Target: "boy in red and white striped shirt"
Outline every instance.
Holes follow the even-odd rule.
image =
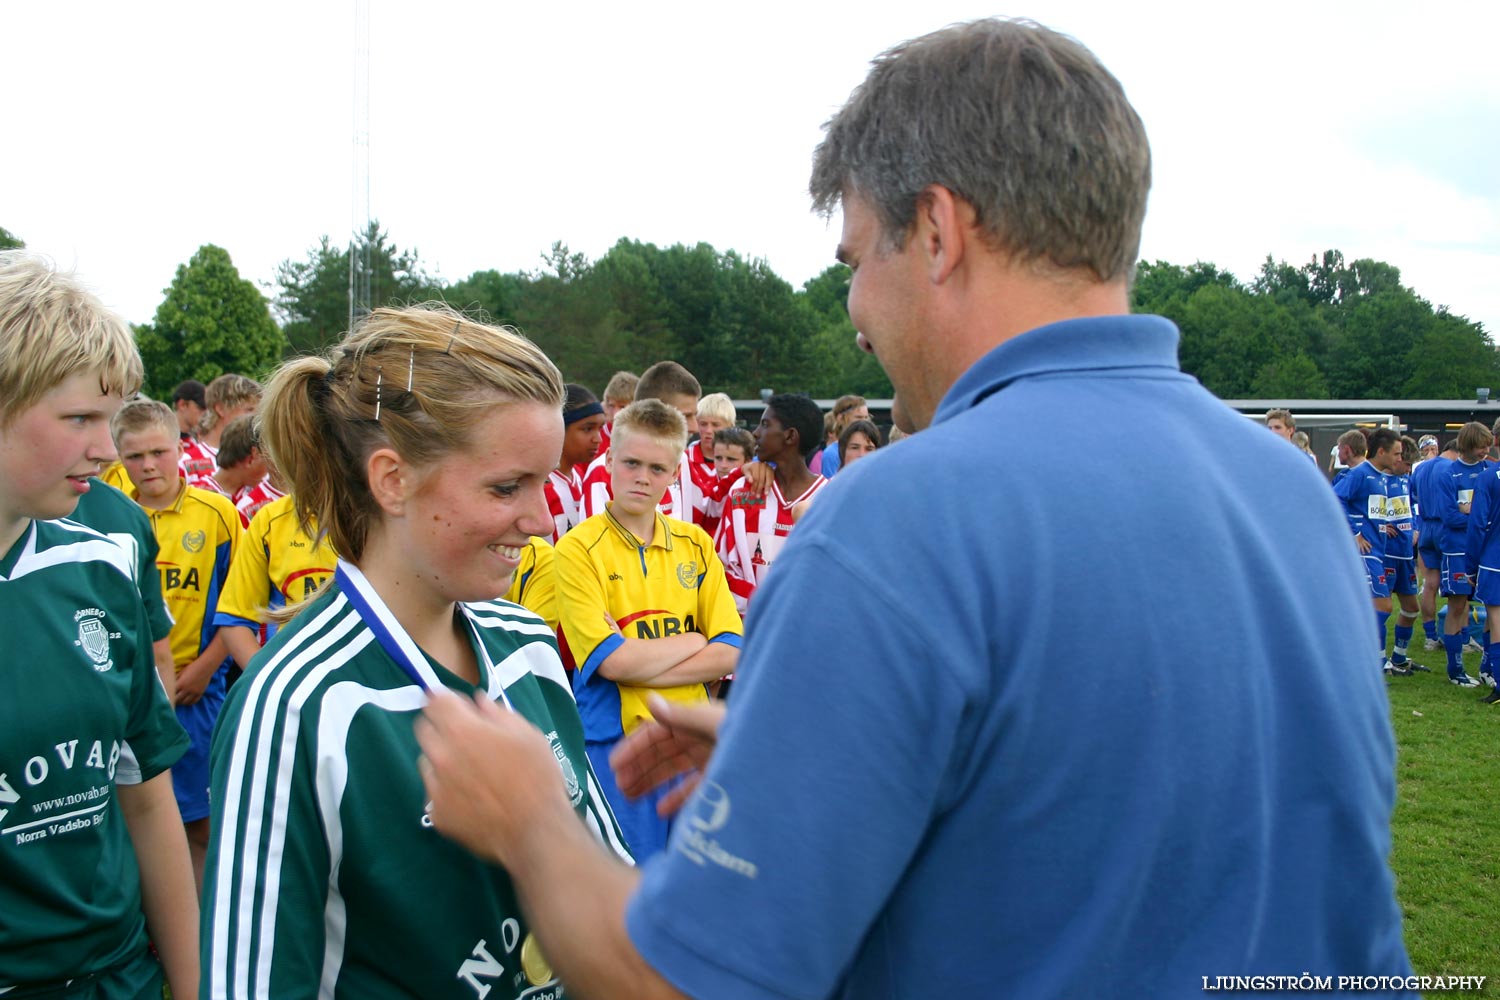
[[[746,483],[735,488],[728,497],[715,541],[739,611],[744,614],[757,586],[764,580],[793,526],[792,507],[814,495],[828,480],[809,472],[806,459],[821,446],[823,421],[821,410],[811,398],[803,394],[784,394],[771,397],[755,432],[757,459],[774,467],[774,481],[762,496]]]

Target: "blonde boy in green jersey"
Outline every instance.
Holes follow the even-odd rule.
[[[656,814],[657,795],[629,801],[617,788],[607,757],[617,742],[650,716],[645,698],[652,693],[680,702],[707,702],[706,686],[733,671],[743,631],[719,559],[707,534],[695,525],[659,514],[657,503],[678,469],[688,433],[685,419],[671,405],[651,398],[633,403],[617,415],[607,460],[613,495],[605,510],[572,529],[556,546],[559,629],[577,666],[573,683],[590,758],[635,858],[642,861],[665,846],[670,823]]]
[[[160,998],[163,972],[176,996],[197,996],[197,906],[186,844],[167,772],[188,744],[153,669],[151,631],[126,550],[99,533],[67,519],[111,453],[109,418],[142,380],[142,367],[129,328],[76,280],[34,254],[0,252],[0,629],[7,652],[0,664],[0,992],[8,997],[132,999]],[[148,950],[148,932],[161,961]]]
[[[180,446],[175,413],[164,403],[139,399],[123,406],[110,423],[115,446],[133,486],[126,493],[141,506],[152,523],[160,549],[158,559],[163,597],[173,618],[171,644],[177,679],[175,698],[176,715],[190,737],[190,749],[173,767],[173,784],[179,810],[186,828],[196,882],[201,886],[209,833],[209,746],[226,687],[229,650],[215,623],[216,608],[242,535],[242,522],[231,500],[215,491],[188,486],[179,473]]]

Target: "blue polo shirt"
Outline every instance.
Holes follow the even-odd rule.
[[[626,916],[631,938],[649,963],[688,995],[726,1000],[781,998],[1201,996],[1203,975],[1408,974],[1389,865],[1394,752],[1382,679],[1366,667],[1375,654],[1366,587],[1341,511],[1321,476],[1296,452],[1225,406],[1177,369],[1177,329],[1161,317],[1081,319],[1036,329],[994,348],[953,385],[928,429],[843,471],[797,528],[749,615],[732,706],[706,779],[676,824],[669,849],[648,865]],[[1045,450],[1037,442],[1106,426],[1120,433],[1081,469],[1074,449]]]

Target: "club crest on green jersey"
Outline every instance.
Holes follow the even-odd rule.
[[[108,671],[114,665],[110,653],[110,639],[120,637],[120,633],[111,633],[105,625],[103,619],[104,612],[96,608],[79,609],[75,614],[74,620],[78,628],[78,638],[75,644],[85,651],[95,670],[101,672]]]
[[[573,764],[566,754],[556,731],[551,731],[547,735],[554,756],[558,762],[564,778],[566,788],[570,801],[575,807],[582,802],[583,791]]]
[[[699,575],[696,561],[689,561],[678,564],[676,568],[678,582],[685,589],[697,589]]]
[[[182,538],[182,545],[188,552],[195,553],[202,551],[206,542],[206,534],[203,530],[185,532]]]

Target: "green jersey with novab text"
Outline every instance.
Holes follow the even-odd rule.
[[[226,998],[423,998],[427,1000],[558,1000],[566,995],[527,925],[506,872],[475,857],[433,829],[417,764],[420,751],[412,729],[428,696],[419,683],[472,697],[476,689],[422,653],[350,564],[340,562],[339,580],[278,632],[228,694],[214,737],[212,753],[212,829],[203,912],[203,995]],[[551,631],[540,618],[518,605],[500,601],[457,605],[479,662],[481,685],[491,699],[507,704],[548,735],[564,785],[582,820],[608,849],[627,861],[629,856],[585,754],[582,729]]]
[[[69,521],[33,521],[0,560],[0,993],[18,998],[44,986],[102,971],[143,954],[147,944],[136,859],[116,796],[116,785],[139,783],[164,771],[187,749],[187,736],[177,722],[153,666],[150,629],[129,556],[120,545],[96,531]]]

